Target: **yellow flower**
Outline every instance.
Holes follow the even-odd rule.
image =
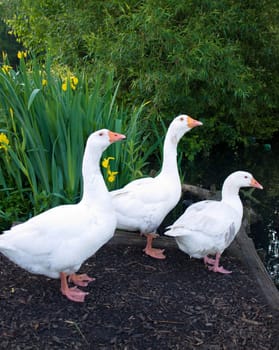
[[[2,67],[2,71],[6,74],[10,73],[9,72],[12,68],[12,66],[6,65],[4,64]]]
[[[111,183],[115,181],[116,177],[116,175],[119,173],[117,172],[113,172],[109,170],[111,169],[108,169],[108,181]]]
[[[46,79],[42,79],[42,86],[46,86],[47,84],[47,80]]]
[[[70,79],[70,85],[72,90],[76,90],[76,87],[78,83],[78,78],[74,76],[71,76]]]
[[[112,157],[106,157],[108,158],[104,158],[104,160],[102,162],[102,166],[107,169],[108,167],[109,169],[109,164],[110,160],[114,160],[116,158]]]
[[[78,78],[74,76],[71,76],[70,81],[71,81],[71,85],[72,83],[75,87],[78,83]]]
[[[7,151],[9,143],[9,139],[7,137],[4,133],[0,133],[0,149],[5,149],[3,150]]]
[[[18,51],[17,55],[18,59],[26,58],[27,56],[27,51]]]
[[[67,82],[64,82],[62,85],[62,90],[65,91],[67,90]]]
[[[76,86],[75,85],[71,83],[70,85],[72,90],[76,90]]]
[[[111,171],[109,163],[110,163],[110,160],[114,160],[116,158],[112,157],[106,157],[108,158],[104,158],[101,164],[102,164],[102,168],[103,166],[106,170],[107,174],[107,179],[110,183],[114,182],[118,173],[119,172]]]
[[[63,91],[67,91],[68,83],[69,81],[69,84],[72,90],[76,90],[78,82],[78,78],[74,76],[71,76],[71,77],[65,80],[64,81],[62,85],[62,89]]]

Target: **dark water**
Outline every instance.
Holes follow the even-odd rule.
[[[242,170],[249,171],[263,186],[265,190],[249,189],[243,189],[240,193],[244,203],[252,208],[258,215],[256,222],[251,220],[251,229],[250,236],[253,240],[259,255],[262,259],[270,275],[279,289],[279,164],[278,160],[279,144],[274,142],[269,144],[257,143],[255,142],[244,149],[232,152],[223,147],[219,146],[214,153],[214,157],[209,158],[201,156],[191,164],[185,162],[185,169],[189,169],[185,174],[185,182],[188,183],[201,185],[202,187],[209,188],[213,185],[220,191],[224,179],[231,173],[238,170]]]

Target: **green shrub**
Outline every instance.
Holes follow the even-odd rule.
[[[275,0],[264,1],[230,0],[214,0],[208,1],[190,0],[186,1],[168,0],[137,1],[131,0],[95,1],[97,0],[79,1],[36,0],[10,0],[2,3],[2,15],[14,33],[26,47],[42,55],[48,50],[60,64],[72,67],[84,67],[88,73],[93,74],[102,70],[114,69],[115,79],[121,82],[118,98],[126,104],[138,105],[144,100],[150,100],[147,110],[150,119],[157,115],[163,116],[166,123],[180,113],[188,113],[198,119],[204,118],[206,122],[197,141],[191,134],[187,139],[192,141],[184,147],[194,150],[210,152],[215,145],[226,143],[230,148],[248,144],[251,137],[259,140],[270,139],[279,129],[278,106],[279,62],[278,27],[279,2]]]

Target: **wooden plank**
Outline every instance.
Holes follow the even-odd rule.
[[[146,243],[146,238],[138,233],[136,232],[129,232],[120,230],[116,230],[116,231],[113,238],[109,241],[109,244],[116,244],[131,245],[142,246],[142,248],[144,248]],[[173,238],[165,236],[159,236],[158,238],[153,241],[153,246],[157,248],[176,248],[177,246],[175,241]]]
[[[254,243],[252,239],[248,237],[247,233],[248,223],[246,217],[243,221],[241,228],[236,238],[227,251],[234,256],[238,257],[247,267],[257,282],[268,304],[274,309],[279,310],[279,292],[271,278],[268,273],[255,248]]]

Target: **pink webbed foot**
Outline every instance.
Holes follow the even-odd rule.
[[[68,281],[71,282],[73,282],[76,286],[87,287],[90,282],[95,281],[95,278],[92,278],[90,277],[86,274],[72,274],[68,277]]]
[[[147,247],[144,249],[143,250],[145,253],[147,255],[157,259],[164,259],[167,257],[162,253],[164,253],[164,249],[147,248]]]
[[[225,269],[221,266],[219,266],[219,263],[221,255],[220,253],[216,253],[216,255],[215,260],[207,257],[204,258],[204,260],[214,261],[213,266],[208,266],[208,268],[210,271],[217,272],[224,274],[229,274],[233,272]],[[210,261],[209,264],[211,264]],[[206,258],[208,259],[205,259]]]
[[[146,246],[143,250],[145,253],[147,255],[157,259],[165,259],[166,257],[164,254],[164,249],[157,249],[152,247],[152,243],[154,238],[155,237],[159,236],[155,234],[148,234],[146,235],[147,239],[147,243]]]
[[[224,274],[229,274],[233,272],[225,269],[221,266],[216,266],[218,267],[212,266],[208,266],[208,268],[210,271],[217,272]]]
[[[61,290],[62,294],[66,296],[69,300],[76,302],[84,302],[86,295],[90,294],[88,292],[84,292],[79,289],[76,287],[71,287],[73,288],[68,288],[68,289],[63,291],[61,288]]]
[[[64,273],[60,273],[61,283],[61,293],[66,296],[69,300],[76,302],[84,302],[86,295],[90,294],[82,291],[76,287],[70,288],[68,287],[67,280],[67,275]]]

